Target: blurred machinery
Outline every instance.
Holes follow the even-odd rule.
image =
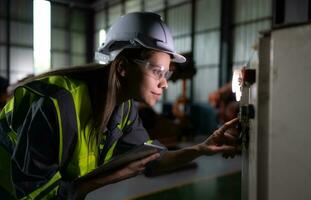
[[[194,64],[193,57],[192,53],[185,53],[187,54],[183,54],[186,58],[188,60],[184,63],[171,63],[171,64],[175,71],[174,72],[170,80],[174,82],[178,80],[182,80],[181,96],[174,101],[172,107],[172,113],[175,119],[176,124],[181,128],[181,137],[187,137],[192,135],[188,135],[193,133],[191,121],[190,119],[191,101],[189,97],[187,97],[187,79],[192,79],[192,77],[196,74],[196,70]]]
[[[235,98],[234,94],[232,91],[232,84],[233,83],[229,82],[215,91],[208,95],[208,101],[211,106],[216,109],[218,116],[217,116],[219,120],[218,124],[222,124],[233,119],[237,117],[239,108],[239,105]]]
[[[139,114],[142,120],[143,125],[146,130],[147,130],[149,134],[151,139],[156,139],[158,140],[169,149],[175,149],[178,141],[178,138],[181,133],[181,131],[180,127],[176,125],[173,121],[166,116],[164,116],[155,112],[151,107],[141,104],[139,106]]]

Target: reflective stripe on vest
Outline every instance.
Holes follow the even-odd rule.
[[[57,172],[49,181],[42,186],[26,196],[27,197],[22,198],[22,200],[30,199],[39,200],[44,199],[42,198],[49,199],[53,199],[57,194],[58,186],[56,186],[62,177],[61,176],[60,172]]]
[[[125,116],[124,115],[124,105],[125,105],[123,102],[122,106],[122,110],[121,121],[117,126],[117,128],[121,131],[125,128],[126,124],[127,126],[129,121],[130,123],[130,120],[128,119],[130,112],[132,104],[132,101],[130,100],[128,100],[127,112]],[[114,150],[117,143],[117,141],[114,141],[112,145],[109,149],[105,157],[104,164],[108,162],[111,158],[113,155]]]

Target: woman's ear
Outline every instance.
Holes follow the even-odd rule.
[[[122,58],[117,64],[117,70],[120,76],[125,77],[127,73],[128,65],[127,67],[128,63],[128,62],[126,58]]]

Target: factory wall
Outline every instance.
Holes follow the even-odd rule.
[[[5,0],[0,2],[0,75],[10,79],[10,83],[14,83],[29,75],[34,73],[33,28],[33,5],[32,1],[14,0]],[[75,65],[83,64],[87,62],[87,38],[89,14],[90,11],[76,8],[72,8],[68,5],[64,4],[51,3],[51,69],[63,68]]]
[[[11,0],[9,23],[8,22],[8,17],[7,6],[6,1],[1,1],[0,4],[0,70],[0,75],[6,77],[10,74],[8,78],[13,82],[27,75],[32,73],[33,63],[33,25],[32,21],[33,16],[32,9],[32,4],[27,3],[26,1],[18,0]],[[7,69],[8,64],[10,67],[8,73]]]
[[[82,10],[76,9],[72,9],[66,5],[52,4],[51,9],[52,32],[51,37],[51,64],[52,68],[61,68],[86,63],[86,50],[87,50],[86,46],[87,18],[88,18],[87,13]]]
[[[83,9],[73,8],[65,4],[51,3],[51,68],[55,69],[77,65],[92,61],[92,53],[89,46],[94,50],[99,46],[99,33],[103,28],[106,32],[113,22],[122,14],[135,11],[151,11],[160,14],[170,27],[174,38],[176,50],[181,53],[193,52],[197,73],[192,82],[187,81],[187,96],[193,95],[194,102],[207,102],[208,95],[219,87],[220,72],[221,14],[221,7],[222,1],[216,0],[169,0],[155,0],[151,1],[143,0],[126,0],[121,3],[107,3],[101,7],[95,7],[92,11]],[[10,4],[9,27],[8,23],[7,1],[0,1],[0,74],[6,77],[9,73],[11,83],[33,72],[33,13],[32,3],[19,0],[11,0]],[[244,64],[252,56],[252,46],[256,43],[260,31],[271,29],[272,13],[272,0],[234,0],[233,4],[232,35],[233,39],[232,56],[232,66],[236,68]],[[171,82],[166,94],[162,97],[162,102],[172,102],[181,95],[181,81]],[[94,38],[91,46],[88,34],[90,27]],[[94,12],[94,25],[90,25],[90,12]],[[7,31],[8,26],[11,31]],[[10,38],[8,42],[8,32]],[[194,25],[192,22],[194,16]]]

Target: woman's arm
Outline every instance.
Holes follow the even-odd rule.
[[[217,130],[209,137],[203,142],[199,144],[174,151],[168,151],[163,154],[161,158],[158,162],[156,168],[154,169],[156,172],[163,171],[176,168],[185,164],[195,159],[200,156],[205,155],[212,155],[218,153],[222,153],[224,157],[232,157],[240,152],[240,145],[237,144],[238,131],[236,127],[238,123],[238,119],[233,119],[225,124]]]
[[[74,181],[68,188],[68,194],[67,198],[70,199],[84,199],[87,194],[92,191],[103,186],[123,180],[137,175],[143,172],[145,169],[146,164],[155,159],[159,158],[159,153],[156,153],[137,161],[135,161],[118,170],[108,173],[103,174],[99,176],[93,177],[92,178],[81,181]]]

